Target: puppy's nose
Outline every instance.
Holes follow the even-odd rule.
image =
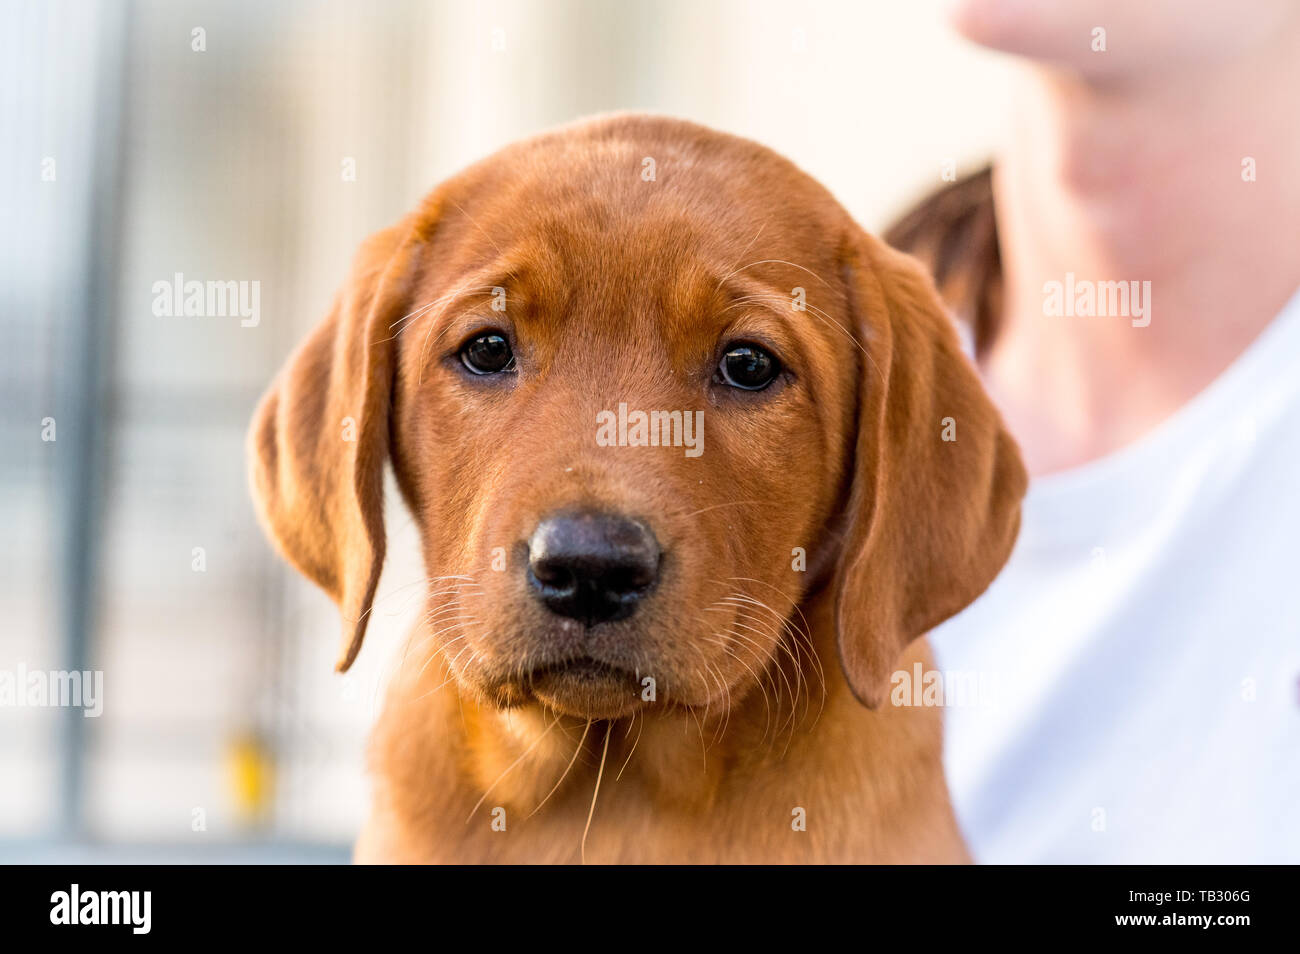
[[[581,510],[549,517],[539,525],[529,541],[528,580],[538,596],[554,613],[592,625],[629,616],[658,578],[661,552],[657,541],[648,527],[635,519]]]

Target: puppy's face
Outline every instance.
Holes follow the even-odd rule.
[[[785,161],[756,145],[672,121],[622,117],[571,128],[508,149],[447,182],[410,218],[366,249],[340,305],[266,400],[254,427],[255,489],[271,532],[291,559],[337,597],[345,613],[345,666],[356,652],[383,551],[376,472],[387,456],[420,529],[431,586],[420,660],[440,654],[460,687],[492,706],[542,705],[571,715],[612,719],[646,705],[723,709],[747,695],[781,659],[812,658],[797,607],[823,583],[837,588],[841,659],[856,693],[877,702],[888,667],[907,641],[974,598],[1001,565],[1014,537],[1023,473],[924,279],[903,259],[862,234],[824,190]],[[353,448],[309,435],[338,415],[360,421]],[[945,448],[943,417],[957,417],[960,437]],[[945,492],[970,497],[941,512]]]
[[[807,552],[821,549],[847,466],[861,357],[854,335],[816,311],[843,312],[844,296],[829,222],[809,221],[819,205],[764,191],[723,158],[706,163],[661,150],[656,181],[642,179],[642,155],[628,144],[585,151],[539,149],[504,190],[471,180],[447,195],[410,311],[427,308],[399,324],[392,453],[403,490],[422,528],[428,572],[439,581],[428,606],[433,631],[458,681],[492,703],[511,706],[535,700],[577,716],[622,716],[645,702],[708,706],[739,698],[767,667],[807,586]]]

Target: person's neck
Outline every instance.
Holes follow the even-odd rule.
[[[1300,122],[1300,92],[1293,80],[1300,38],[1289,37],[1253,59],[1151,82],[1101,86],[1035,66],[1026,78],[1014,133],[995,165],[994,187],[1004,273],[1004,311],[998,336],[981,362],[987,385],[1020,440],[1031,473],[1042,474],[1073,467],[1117,449],[1149,431],[1209,384],[1249,345],[1300,285]],[[1104,317],[1109,295],[1100,282],[1126,282],[1151,291],[1122,314]],[[1083,285],[1100,292],[1091,318]],[[1244,178],[1252,160],[1256,179]]]

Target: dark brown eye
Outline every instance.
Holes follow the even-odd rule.
[[[718,371],[723,381],[730,386],[746,390],[756,391],[767,387],[776,377],[780,370],[780,365],[776,358],[763,348],[750,344],[735,344],[725,352],[719,364]]]
[[[514,355],[508,340],[501,333],[491,332],[476,336],[463,345],[460,351],[461,362],[472,372],[481,375],[493,374],[512,370],[514,366]]]

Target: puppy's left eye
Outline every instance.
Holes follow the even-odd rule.
[[[508,340],[501,333],[491,332],[476,336],[464,344],[460,351],[461,362],[472,372],[481,375],[492,374],[512,370],[514,363],[513,351]]]
[[[781,364],[771,353],[756,345],[744,343],[731,345],[719,361],[718,372],[722,380],[730,386],[745,390],[755,391],[764,389],[774,380],[781,370]]]

